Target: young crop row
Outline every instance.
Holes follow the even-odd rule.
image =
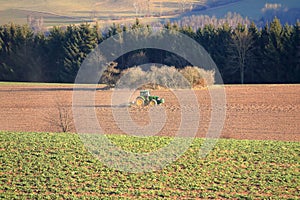
[[[86,150],[78,135],[72,134],[0,132],[0,198],[39,198],[43,199],[64,198],[79,198],[86,197],[93,198],[102,197],[145,198],[235,198],[263,199],[268,198],[280,199],[297,198],[300,194],[299,184],[300,180],[300,142],[220,140],[206,158],[199,158],[199,153],[203,139],[195,139],[188,151],[179,159],[162,170],[149,173],[127,173],[108,168]],[[115,135],[109,135],[108,139],[125,150],[140,153],[152,152],[168,144],[173,139],[166,137],[155,137],[143,138]]]

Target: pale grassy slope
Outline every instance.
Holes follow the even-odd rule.
[[[73,22],[91,20],[92,18],[96,18],[100,20],[106,20],[116,18],[132,18],[136,17],[136,8],[134,3],[140,7],[143,7],[140,15],[146,14],[146,9],[145,0],[88,0],[86,1],[76,0],[14,0],[10,1],[4,0],[0,0],[0,24],[11,22],[22,23],[26,23],[26,19],[28,15],[37,16],[43,16],[46,24],[53,24],[57,23],[59,24],[64,22],[68,23],[71,22],[65,18],[73,18]],[[150,7],[150,11],[151,15],[178,10],[180,5],[178,0],[151,0]],[[186,5],[192,2],[198,4],[207,0],[186,0]]]
[[[11,22],[23,24],[26,23],[27,16],[30,15],[37,17],[43,16],[46,26],[50,26],[62,24],[78,23],[95,19],[112,23],[108,20],[118,20],[117,23],[124,19],[129,20],[134,20],[135,17],[141,17],[147,15],[147,0],[88,0],[84,1],[80,0],[0,0],[0,24]],[[201,15],[203,14],[214,15],[218,17],[223,17],[228,12],[236,12],[248,17],[251,19],[256,19],[262,17],[262,9],[266,3],[280,3],[284,7],[291,9],[300,7],[299,0],[239,0],[238,2],[205,10],[201,12],[187,12],[181,16],[175,16],[178,17],[193,15]],[[180,2],[185,2],[185,8],[188,8],[192,2],[194,6],[206,4],[212,1],[220,1],[218,0],[150,0],[150,14],[153,16],[159,16],[163,15],[164,18],[173,18],[172,12],[180,10],[182,5]],[[137,15],[137,7],[143,8]]]
[[[134,2],[138,3],[147,2],[144,0],[86,0],[88,1],[72,0],[19,0],[20,1],[14,0],[10,1],[4,0],[0,0],[1,5],[0,10],[15,9],[21,9],[38,11],[54,13],[62,15],[79,16],[79,13],[84,11],[86,12],[96,10],[103,13],[108,12],[111,14],[117,14],[124,11],[129,12],[135,13]],[[152,12],[159,12],[161,8],[163,11],[170,11],[178,9],[179,5],[178,0],[152,0],[150,6]],[[203,2],[203,0],[187,0],[186,3],[192,2],[196,3]]]

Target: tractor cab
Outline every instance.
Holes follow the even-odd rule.
[[[150,91],[148,90],[141,90],[140,92],[140,96],[145,97],[149,97],[150,95]]]

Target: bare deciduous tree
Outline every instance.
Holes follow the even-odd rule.
[[[44,120],[49,123],[52,128],[54,127],[60,131],[65,132],[69,132],[74,129],[71,107],[69,106],[65,103],[63,101],[57,100],[55,104],[55,108],[56,110],[57,111],[48,113],[48,116],[46,116],[45,115]]]
[[[238,69],[240,73],[241,83],[242,85],[244,82],[244,77],[246,65],[253,56],[253,52],[254,48],[253,43],[254,43],[252,35],[248,31],[247,29],[243,30],[237,29],[233,34],[231,40],[230,45],[228,50],[231,58],[231,62],[230,60],[231,65],[230,67],[233,72],[236,72]]]

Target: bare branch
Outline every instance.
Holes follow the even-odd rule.
[[[254,45],[253,46],[254,42],[253,37],[247,30],[240,31],[242,30],[236,30],[233,34],[231,40],[230,47],[229,45],[228,53],[230,54],[231,60],[230,62],[232,66],[231,65],[231,69],[234,73],[238,70],[240,71],[241,83],[242,85],[244,82],[244,73],[246,65],[248,60],[250,60],[253,55]]]
[[[60,131],[65,132],[69,132],[74,129],[73,128],[74,126],[72,116],[71,107],[62,101],[56,100],[55,106],[56,112],[51,112],[46,116],[44,116],[44,120],[49,123],[51,127],[54,127]]]

